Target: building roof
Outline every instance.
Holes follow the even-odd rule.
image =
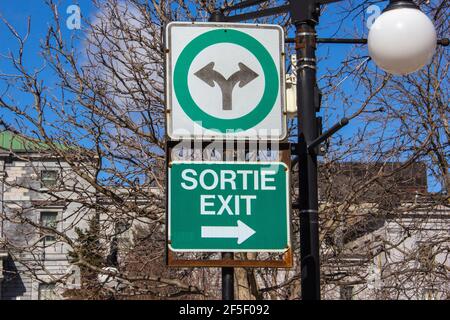
[[[44,143],[35,141],[31,138],[28,140],[26,137],[20,136],[8,130],[0,132],[0,151],[6,151],[15,153],[34,152],[44,151],[49,149],[48,145]],[[57,145],[63,148],[65,147],[61,145]]]
[[[359,195],[353,200],[357,202],[376,202],[385,201],[398,204],[402,201],[416,201],[416,195],[419,194],[423,195],[427,194],[427,168],[425,163],[421,162],[414,162],[405,167],[403,163],[399,162],[381,163],[349,162],[336,162],[322,167],[319,173],[319,189],[320,199],[339,201],[343,200],[348,193],[374,178],[379,177]],[[332,175],[333,179],[332,185],[327,179],[327,175]],[[323,187],[326,184],[327,188]]]
[[[44,144],[37,143],[26,139],[9,131],[0,132],[0,149],[12,152],[31,152],[41,150],[46,148]]]

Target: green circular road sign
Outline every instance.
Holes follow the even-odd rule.
[[[181,53],[175,66],[173,80],[175,93],[181,107],[190,119],[196,122],[201,122],[202,127],[208,129],[225,133],[229,131],[247,130],[255,126],[267,117],[273,108],[278,95],[279,85],[279,78],[276,65],[267,49],[258,41],[246,33],[231,29],[216,29],[202,34],[191,41],[184,49]],[[207,113],[200,108],[193,99],[188,86],[188,73],[191,65],[196,56],[203,50],[210,46],[220,43],[231,43],[241,46],[254,55],[261,65],[264,75],[264,92],[261,99],[255,108],[250,112],[240,117],[231,119],[225,119],[213,116]]]

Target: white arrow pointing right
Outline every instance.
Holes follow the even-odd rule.
[[[241,244],[254,234],[256,233],[255,231],[244,223],[238,219],[237,226],[201,226],[201,238],[237,238],[237,244]]]

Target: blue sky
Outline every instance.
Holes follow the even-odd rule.
[[[0,15],[16,28],[20,35],[25,35],[27,28],[27,18],[31,17],[31,33],[27,46],[29,49],[26,53],[25,60],[31,62],[36,61],[35,56],[39,48],[40,41],[44,38],[48,27],[53,17],[52,13],[47,5],[43,1],[29,0],[19,0],[15,1],[0,1]],[[90,0],[73,1],[69,0],[59,0],[58,9],[62,23],[70,16],[65,11],[70,5],[75,4],[79,5],[83,16],[89,16],[94,9]],[[6,26],[2,23],[0,26],[0,36],[1,42],[0,53],[5,54],[9,50],[13,50],[17,48],[17,44],[10,35]],[[66,28],[62,28],[63,35],[70,38],[77,30],[70,30]],[[0,67],[3,71],[6,65],[0,60]]]
[[[49,25],[52,20],[52,13],[43,1],[29,0],[17,0],[13,1],[0,1],[0,15],[11,23],[22,36],[26,33],[27,23],[27,18],[31,17],[31,32],[26,47],[24,58],[27,68],[38,68],[42,66],[42,61],[39,57],[39,44],[44,39]],[[367,37],[368,30],[365,25],[366,17],[363,10],[348,17],[342,25],[337,23],[337,17],[341,17],[346,10],[345,4],[333,4],[328,6],[321,18],[318,30],[320,37]],[[320,62],[319,69],[319,77],[326,73],[328,69],[334,69],[339,67],[342,61],[356,46],[346,45],[332,45],[320,44],[317,54],[319,58],[328,57]],[[60,0],[57,5],[61,20],[63,36],[68,41],[75,39],[75,49],[77,45],[77,37],[82,36],[82,30],[70,30],[64,26],[69,14],[65,13],[68,6],[75,4],[79,5],[83,18],[92,17],[96,12],[90,0]],[[11,51],[15,52],[18,48],[17,43],[11,35],[4,24],[0,22],[0,55],[6,55]],[[357,97],[359,93],[350,77],[341,85],[344,90]],[[33,103],[29,97],[18,90],[14,89],[14,97],[21,105]],[[55,80],[51,70],[46,69],[41,73],[41,78],[50,87]],[[0,61],[0,73],[11,73],[11,68],[9,63],[1,56]],[[351,125],[343,129],[342,134],[348,136],[354,135],[357,126]],[[358,46],[355,55],[367,55],[367,50],[365,46]],[[343,114],[341,110],[336,117],[330,117],[330,123],[326,123],[324,127],[332,125],[336,118],[340,118]],[[5,84],[0,82],[0,93],[5,89]],[[381,8],[385,7],[387,1],[379,3]],[[355,6],[365,1],[354,1]],[[334,105],[338,109],[340,105]],[[373,63],[369,62],[372,67]]]
[[[16,28],[20,35],[25,35],[27,28],[27,20],[29,16],[31,20],[31,33],[28,39],[24,56],[26,67],[34,69],[42,67],[43,63],[39,56],[40,44],[45,37],[48,28],[53,18],[48,6],[44,4],[44,1],[28,0],[18,0],[13,2],[9,1],[0,1],[0,15]],[[74,49],[82,48],[81,44],[78,48],[76,38],[81,36],[83,31],[77,30],[70,30],[65,27],[65,21],[71,15],[65,12],[69,6],[74,4],[79,5],[83,19],[94,16],[96,9],[90,0],[61,0],[56,2],[58,3],[58,9],[61,21],[63,37],[68,41],[75,39]],[[355,22],[352,16],[349,20],[349,24],[337,29],[333,22],[339,12],[343,11],[339,4],[333,4],[325,13],[321,18],[321,22],[319,28],[320,35],[324,37],[333,36],[339,30],[338,34],[342,34],[349,30],[354,30],[354,26]],[[345,45],[329,45],[323,44],[319,46],[318,57],[332,56],[329,59],[322,61],[319,70],[319,76],[329,68],[334,68],[338,67],[350,48]],[[10,51],[17,53],[18,44],[5,25],[0,22],[0,55],[7,55]],[[45,69],[40,75],[41,79],[44,80],[47,86],[51,86],[54,80],[54,77],[51,70]],[[28,96],[16,90],[14,97],[17,103],[23,105],[31,102]],[[10,63],[3,58],[0,61],[0,73],[9,73],[13,72]],[[360,23],[360,37],[364,36],[367,31],[364,25],[362,16],[359,17]],[[347,80],[343,85],[351,90],[351,80]],[[4,84],[0,82],[0,90],[4,90]]]
[[[38,70],[42,68],[44,64],[40,51],[40,45],[44,41],[48,29],[53,19],[53,15],[49,7],[43,1],[29,0],[20,0],[12,2],[8,1],[0,1],[0,17],[6,20],[13,26],[20,36],[25,36],[27,32],[28,23],[28,18],[30,18],[30,33],[26,43],[23,58],[25,67],[29,70]],[[0,73],[5,74],[17,74],[11,65],[11,61],[4,57],[9,56],[11,52],[17,57],[19,45],[17,41],[12,35],[4,23],[0,21]],[[76,1],[66,0],[60,0],[57,6],[61,22],[61,31],[64,38],[68,41],[74,40],[74,46],[77,46],[77,39],[82,31],[76,30],[69,30],[65,25],[66,19],[71,15],[66,13],[67,8],[73,4],[77,4],[81,9],[81,14],[89,16],[93,11],[93,7],[91,1],[87,0]],[[17,105],[25,106],[33,103],[32,97],[24,93],[17,88],[10,88],[9,91],[12,95]],[[46,87],[52,87],[56,80],[53,71],[49,68],[43,68],[39,77],[44,83]],[[0,82],[0,92],[3,93],[6,86],[4,82]]]

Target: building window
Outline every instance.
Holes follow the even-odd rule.
[[[58,300],[59,298],[55,290],[55,284],[52,284],[40,283],[38,289],[38,299],[41,300]]]
[[[120,220],[116,222],[115,227],[115,235],[116,239],[120,241],[121,244],[125,244],[130,242],[132,239],[131,225],[132,224],[127,221],[123,220]]]
[[[55,212],[41,212],[40,217],[40,225],[44,227],[49,228],[56,229],[57,225],[57,213]],[[49,235],[50,231],[48,230],[42,230],[42,233],[46,236],[42,239],[46,242],[49,242],[57,240],[56,239],[54,235]]]
[[[431,289],[432,288],[427,288],[423,290],[422,299],[425,300],[436,300],[437,298],[437,290]]]
[[[353,286],[352,286],[345,285],[340,287],[340,299],[343,300],[352,300],[353,298]]]
[[[41,172],[41,183],[43,188],[51,188],[56,186],[58,175],[58,171],[54,170],[44,170],[42,171]]]
[[[115,226],[116,230],[116,234],[120,235],[128,231],[130,227],[130,225],[127,221],[123,220],[119,220],[121,221],[116,222]]]
[[[433,247],[431,244],[425,243],[419,243],[417,249],[418,261],[423,272],[426,272],[433,269],[435,262],[435,257]]]

